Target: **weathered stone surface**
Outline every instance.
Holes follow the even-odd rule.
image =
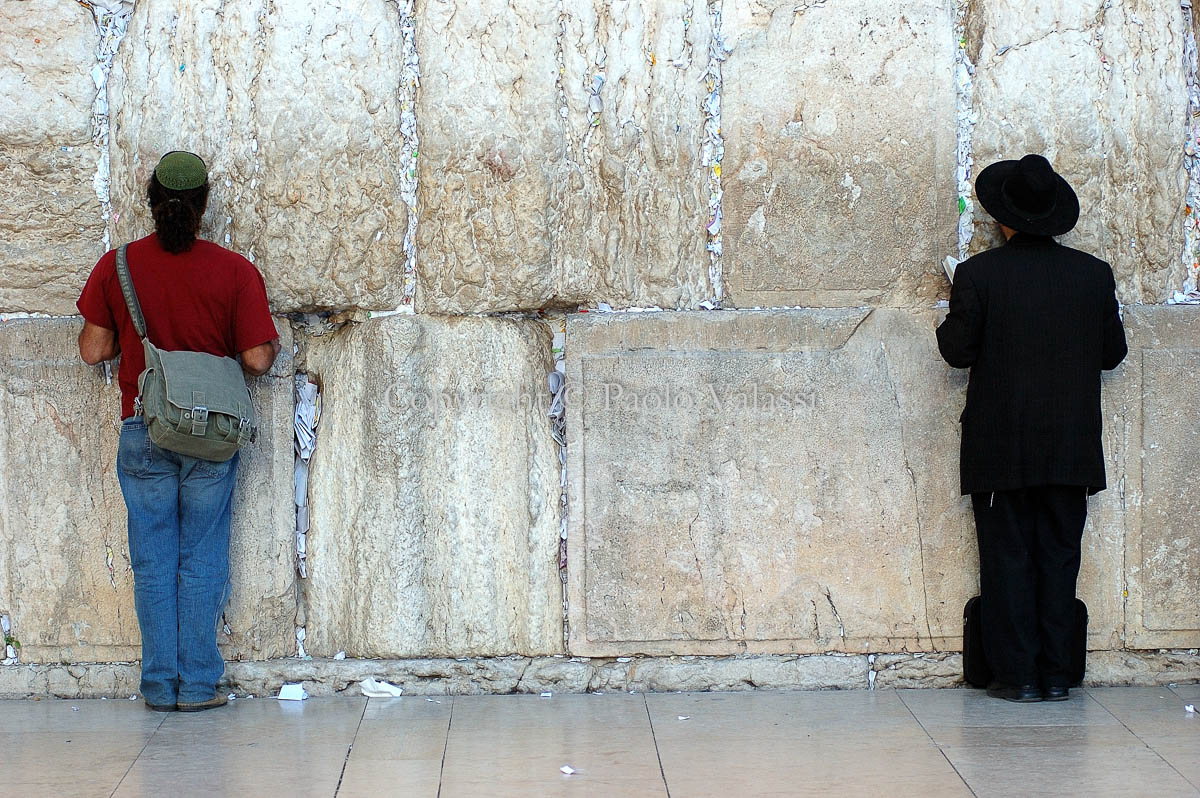
[[[1195,649],[1184,651],[1089,651],[1084,686],[1111,686],[1130,685],[1151,686],[1171,684],[1200,682],[1200,657]]]
[[[90,663],[83,665],[65,665],[61,664],[0,666],[0,699],[41,698],[126,698],[137,694],[140,680],[140,666],[135,663]]]
[[[531,660],[523,656],[490,659],[338,660],[321,658],[229,663],[223,682],[228,689],[255,695],[275,695],[283,682],[301,682],[309,694],[315,696],[331,695],[347,691],[358,694],[360,681],[369,677],[385,680],[401,687],[407,695],[469,695],[517,692],[523,675],[531,665]]]
[[[574,658],[570,659],[560,658],[550,659],[534,658],[522,675],[515,691],[526,693],[556,692],[571,693],[587,692],[597,669],[588,662]]]
[[[932,408],[956,394],[949,369],[941,365],[935,383],[908,382],[904,357],[891,355],[892,329],[922,323],[931,342],[935,315],[878,310],[814,310],[757,312],[570,316],[568,322],[569,443],[571,652],[583,655],[894,650],[932,645],[928,637],[960,634],[953,630],[930,630],[922,572],[922,524],[914,468],[905,454],[906,422],[897,398],[925,390],[924,407]],[[944,502],[958,509],[954,479]],[[929,448],[947,458],[955,454],[944,445]],[[944,510],[938,521],[962,523]]]
[[[20,661],[36,663],[133,661],[140,657],[140,642],[132,595],[132,575],[128,557],[125,510],[115,471],[119,393],[115,380],[108,386],[101,372],[79,362],[75,339],[80,323],[76,320],[5,321],[0,327],[0,415],[6,422],[0,426],[0,585],[0,612],[10,613],[15,634],[21,641]],[[235,501],[234,533],[231,545],[233,592],[227,616],[233,635],[220,637],[227,657],[277,657],[293,651],[294,618],[292,505],[290,336],[285,322],[276,322],[284,336],[284,353],[271,376],[257,380],[253,390],[263,419],[258,442],[246,452]]]
[[[704,120],[701,105],[708,91],[705,81],[711,32],[705,6],[683,0],[622,0],[563,5],[566,11],[563,53],[566,72],[562,80],[566,103],[568,182],[562,195],[561,233],[555,236],[553,260],[561,280],[560,295],[624,306],[696,307],[698,302],[710,298],[706,226],[709,221],[707,176],[700,156]],[[593,113],[592,91],[598,75],[605,79],[598,93],[604,110]]]
[[[875,689],[894,688],[940,688],[960,686],[964,684],[961,654],[883,654],[875,657],[871,667],[874,673],[873,685]]]
[[[96,32],[91,13],[80,4],[55,0],[2,0],[0,14],[6,22],[0,33],[0,104],[5,110],[0,117],[0,203],[6,209],[0,221],[0,310],[71,314],[86,276],[103,250],[104,223],[93,183],[101,153],[91,143],[91,117],[96,88],[89,73],[95,61]]]
[[[559,45],[559,9],[554,3],[430,4],[416,19],[422,74],[417,116],[421,142],[418,310],[457,313],[606,301],[616,306],[649,305],[690,308],[710,296],[704,228],[708,215],[705,177],[699,161],[704,70],[709,37],[707,15],[679,0],[624,0],[618,3],[570,4],[561,11],[565,32]],[[595,113],[591,92],[598,74],[601,111]]]
[[[1176,5],[1140,0],[1112,4],[1101,0],[1055,0],[1032,7],[1017,0],[982,0],[972,3],[966,19],[968,53],[975,65],[974,106],[978,119],[971,141],[977,171],[993,161],[1035,152],[1045,154],[1079,193],[1082,215],[1077,229],[1063,238],[1063,243],[1090,251],[1113,264],[1122,302],[1162,302],[1184,283],[1182,217],[1185,193],[1182,136],[1187,99],[1183,62],[1182,17]],[[994,221],[977,205],[974,250],[992,244],[998,234]]]
[[[867,687],[867,658],[863,656],[816,656],[794,658],[764,657],[702,658],[691,659],[655,658],[640,660],[630,672],[629,689],[641,691],[739,691],[759,689],[862,689]]]
[[[119,213],[115,238],[123,240],[149,232],[154,227],[144,200],[146,181],[161,154],[172,149],[192,149],[208,160],[213,189],[203,234],[250,256],[264,273],[272,307],[281,312],[324,307],[394,308],[403,300],[406,208],[399,196],[402,144],[399,132],[401,57],[399,16],[395,4],[377,0],[356,4],[353,15],[314,0],[259,1],[229,5],[213,0],[183,3],[172,0],[139,0],[126,38],[115,61],[109,89],[113,120],[113,205]]]
[[[764,0],[742,0],[725,8],[724,32],[734,50],[724,68],[723,129],[726,145],[723,167],[725,274],[729,303],[738,306],[781,306],[927,305],[946,288],[939,261],[955,247],[955,166],[954,13],[951,0],[886,4],[866,0],[816,7]]]
[[[1131,352],[1122,368],[1130,397],[1132,427],[1129,434],[1139,456],[1130,456],[1124,497],[1131,510],[1126,543],[1128,644],[1139,648],[1200,646],[1200,552],[1194,544],[1200,524],[1200,473],[1197,469],[1200,434],[1196,422],[1196,409],[1200,404],[1200,386],[1195,375],[1200,371],[1200,308],[1182,306],[1128,308],[1125,316]]]
[[[347,328],[309,343],[306,365],[323,387],[323,415],[310,474],[311,530],[308,535],[307,648],[317,657],[345,650],[348,656],[450,656],[554,653],[562,650],[561,584],[557,567],[560,467],[547,416],[546,377],[552,366],[547,328],[533,320],[394,316]]]

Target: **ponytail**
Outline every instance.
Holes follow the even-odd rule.
[[[209,194],[208,181],[195,189],[179,190],[167,189],[152,173],[147,189],[148,204],[154,219],[155,229],[160,246],[169,253],[178,254],[189,250],[197,237]]]

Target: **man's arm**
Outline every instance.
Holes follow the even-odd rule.
[[[241,353],[243,370],[253,376],[261,376],[267,373],[270,369],[281,348],[279,338],[270,341],[246,350]]]
[[[1116,368],[1124,359],[1128,351],[1125,333],[1120,316],[1118,303],[1115,294],[1115,282],[1110,269],[1109,276],[1110,289],[1106,303],[1106,307],[1102,347],[1102,370],[1110,370]]]
[[[79,336],[78,343],[81,358],[86,364],[93,365],[115,358],[120,352],[117,333],[113,330],[85,321],[84,326]]]
[[[958,267],[952,288],[949,313],[937,330],[939,351],[948,364],[955,368],[968,368],[976,362],[980,345],[983,325],[983,310],[969,265],[965,263]]]

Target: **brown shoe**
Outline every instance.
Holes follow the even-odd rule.
[[[201,702],[178,702],[177,707],[178,711],[183,712],[197,712],[219,707],[226,705],[228,702],[227,696],[218,693],[211,699]]]
[[[146,701],[144,705],[149,710],[159,712],[172,712],[177,710],[177,704],[154,704]]]

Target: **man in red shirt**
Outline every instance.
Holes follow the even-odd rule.
[[[239,455],[225,462],[207,461],[165,450],[153,444],[136,405],[138,377],[145,367],[144,356],[116,275],[114,249],[103,256],[93,270],[76,305],[86,321],[78,342],[83,361],[92,365],[122,354],[118,375],[122,398],[122,425],[117,458],[118,476],[127,507],[130,557],[135,579],[135,602],[142,638],[142,694],[149,708],[159,711],[199,711],[227,703],[215,688],[225,666],[216,645],[216,628],[229,594],[229,540],[231,501]],[[279,350],[278,335],[268,307],[263,277],[246,258],[197,237],[210,189],[204,162],[193,153],[173,152],[163,156],[148,184],[148,199],[156,232],[128,245],[128,268],[146,320],[147,338],[160,349],[194,351],[240,358],[245,372],[257,376],[268,372]]]

